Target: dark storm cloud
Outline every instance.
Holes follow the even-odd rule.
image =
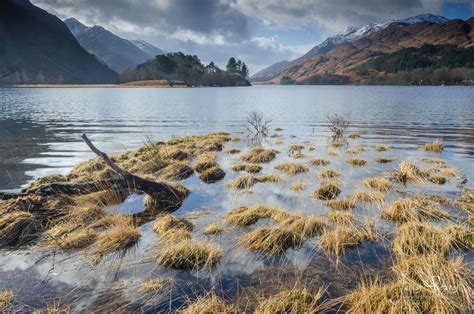
[[[47,9],[52,8],[64,15],[74,16],[86,22],[104,25],[120,24],[137,29],[142,28],[155,28],[160,32],[166,32],[173,33],[179,30],[190,30],[197,33],[206,34],[216,33],[224,35],[230,38],[244,38],[249,36],[248,19],[244,14],[232,7],[232,3],[228,1],[208,0],[119,0],[36,0],[32,2]]]

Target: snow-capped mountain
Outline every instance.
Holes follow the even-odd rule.
[[[130,40],[119,37],[101,26],[96,26],[88,27],[76,19],[71,18],[64,21],[81,46],[101,60],[111,68],[119,72],[147,61],[155,57],[156,55],[164,53],[164,51],[142,40]]]
[[[371,23],[361,27],[360,28],[350,27],[345,31],[334,36],[328,38],[320,44],[319,44],[314,47],[299,59],[302,59],[320,54],[321,53],[325,53],[333,49],[335,46],[344,42],[351,42],[372,33],[386,28],[393,23],[412,24],[423,22],[427,22],[435,24],[439,24],[447,22],[447,18],[438,15],[428,14],[423,14],[399,20],[391,20],[380,22]]]

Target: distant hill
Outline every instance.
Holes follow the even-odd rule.
[[[64,83],[68,84],[105,83],[114,83],[118,81],[118,75],[108,67],[100,62],[80,45],[64,23],[60,19],[33,5],[27,0],[1,0],[0,5],[0,84],[43,83]]]
[[[106,64],[113,69],[119,72],[152,59],[157,55],[165,53],[164,51],[142,40],[128,40],[120,37],[100,26],[87,27],[76,19],[72,18],[63,21],[69,28],[79,42],[86,50],[95,55]]]
[[[270,80],[279,74],[290,62],[285,60],[274,64],[256,73],[250,77],[251,82],[252,81],[265,81]]]
[[[212,62],[208,66],[203,65],[197,56],[188,55],[178,52],[176,53],[169,53],[157,56],[153,59],[139,65],[135,68],[126,70],[121,75],[121,81],[125,83],[139,81],[168,81],[171,85],[176,84],[188,86],[250,86],[250,83],[241,75],[229,73],[220,69]]]

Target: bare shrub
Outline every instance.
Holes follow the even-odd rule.
[[[327,115],[327,119],[329,123],[329,128],[332,133],[332,140],[336,142],[341,140],[344,139],[344,134],[347,129],[350,125],[350,115],[344,116],[338,114],[334,114],[332,115]]]

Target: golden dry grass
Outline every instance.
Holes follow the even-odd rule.
[[[254,148],[248,152],[241,157],[241,160],[245,162],[254,163],[266,163],[271,161],[275,158],[278,151],[272,149]]]
[[[375,161],[378,163],[383,163],[381,164],[393,162],[396,159],[392,157],[380,157],[375,159]]]
[[[275,169],[284,172],[289,175],[294,175],[306,172],[309,170],[308,167],[298,163],[294,163],[286,162],[287,163],[282,163],[275,166]]]
[[[421,148],[425,151],[431,152],[440,153],[444,150],[444,144],[442,140],[441,139],[437,139],[432,143],[427,143],[421,146]]]
[[[198,156],[195,162],[193,167],[196,172],[201,173],[206,170],[210,168],[218,166],[215,153],[206,153]]]
[[[399,165],[399,169],[398,171],[395,175],[396,180],[404,184],[409,183],[418,183],[427,182],[428,174],[420,169],[417,165],[411,162],[405,161],[404,161]]]
[[[158,176],[163,179],[166,180],[183,180],[193,175],[194,173],[193,169],[186,164],[179,162],[173,162],[168,165],[158,172]]]
[[[362,145],[358,145],[356,146],[355,146],[348,148],[345,152],[348,154],[358,154],[365,151],[365,149]]]
[[[174,269],[189,270],[197,270],[205,268],[211,270],[217,266],[223,254],[222,250],[209,243],[199,243],[192,240],[184,240],[179,242],[167,245],[160,249],[157,257],[157,261],[160,265]]]
[[[437,170],[438,173],[445,176],[450,177],[455,177],[459,176],[459,171],[456,169],[451,167],[443,166],[444,167],[439,167]]]
[[[350,133],[349,135],[348,133],[348,138],[353,139],[357,139],[361,137],[359,133]]]
[[[209,314],[213,313],[232,314],[236,314],[240,312],[238,308],[235,305],[227,303],[227,302],[215,295],[215,293],[210,293],[210,294],[200,297],[191,304],[185,308],[179,311],[179,313],[188,314]]]
[[[203,181],[207,183],[213,183],[218,181],[224,178],[225,176],[225,172],[220,167],[216,166],[204,170],[200,175],[199,178]]]
[[[221,233],[223,231],[223,227],[220,225],[213,223],[215,224],[210,224],[205,227],[203,231],[203,234],[208,235],[213,235]]]
[[[282,181],[282,178],[276,175],[270,174],[272,175],[266,175],[256,176],[255,179],[257,182],[262,183],[268,183],[266,182],[272,183],[276,183]]]
[[[305,147],[304,145],[298,144],[293,144],[295,145],[291,145],[288,149],[289,152],[295,152],[303,150]]]
[[[389,191],[392,187],[392,185],[391,181],[383,177],[375,177],[373,178],[369,178],[364,180],[363,182],[364,186],[368,187],[369,188],[375,189],[381,192],[385,192]]]
[[[14,299],[15,295],[14,294],[11,290],[4,290],[0,292],[0,312],[4,313],[8,313],[9,312],[8,309],[12,303]]]
[[[310,163],[315,166],[325,166],[330,164],[330,161],[326,159],[320,158],[315,158],[311,160]]]
[[[252,206],[240,206],[233,209],[229,212],[224,215],[224,219],[229,223],[236,226],[242,227],[251,225],[255,223],[260,219],[269,218],[279,221],[290,216],[283,210],[278,208],[274,208],[259,204]]]
[[[449,218],[449,213],[441,209],[433,202],[425,198],[417,197],[419,198],[407,199],[400,199],[396,200],[390,204],[390,206],[382,211],[382,218],[391,220],[400,223],[404,223],[410,221],[423,221],[444,218]]]
[[[351,211],[347,211],[333,210],[335,211],[331,211],[328,215],[328,219],[330,222],[342,225],[352,225],[354,221],[354,219],[353,215]]]
[[[346,249],[356,247],[363,243],[365,241],[375,241],[378,236],[374,228],[371,224],[367,223],[359,229],[354,225],[338,225],[333,229],[327,229],[321,236],[317,243],[318,246],[329,254],[338,256],[342,254]]]
[[[388,151],[391,149],[387,146],[383,145],[379,145],[375,147],[375,150],[378,152],[383,152]]]
[[[139,287],[139,290],[145,293],[147,293],[152,292],[157,293],[161,292],[164,288],[166,284],[166,280],[162,279],[152,279],[142,283]]]
[[[254,174],[259,172],[262,170],[262,166],[253,164],[236,164],[231,167],[232,170],[238,172],[243,171]]]
[[[170,214],[168,214],[161,216],[157,217],[154,224],[152,228],[154,232],[158,233],[160,235],[171,229],[182,229],[192,233],[193,229],[193,225],[191,221],[185,218],[176,217]]]
[[[429,179],[430,182],[440,185],[444,185],[447,181],[447,179],[445,177],[441,176],[430,176]]]
[[[241,190],[248,190],[257,182],[256,177],[250,174],[246,174],[238,177],[226,183],[225,186],[227,188]]]
[[[305,239],[312,237],[316,235],[320,235],[327,227],[326,221],[321,218],[314,216],[307,216],[291,215],[291,216],[282,220],[280,224],[292,232],[299,235]]]
[[[329,200],[326,202],[326,206],[335,210],[337,210],[346,211],[351,210],[356,207],[356,204],[353,199],[349,198],[344,198],[346,199],[335,199]]]
[[[66,233],[57,239],[49,241],[46,245],[58,247],[65,250],[72,249],[77,249],[86,247],[94,243],[97,237],[97,233],[91,228],[86,227],[86,228],[75,230],[71,232]]]
[[[326,149],[328,150],[326,151],[329,156],[336,157],[340,155],[340,151],[336,149],[330,147]]]
[[[260,303],[256,309],[255,313],[260,314],[287,313],[315,313],[324,291],[322,288],[315,294],[310,293],[307,289],[295,287],[291,290],[282,291],[277,294],[266,299]]]
[[[302,236],[284,227],[260,227],[240,237],[239,241],[239,245],[250,250],[261,251],[265,252],[270,255],[277,255],[286,251],[287,249],[297,247],[301,245],[303,241]]]
[[[452,239],[452,243],[456,246],[461,248],[465,248],[470,250],[474,250],[474,231],[469,227],[464,225],[458,224],[451,224],[446,227],[445,231]]]
[[[326,169],[321,171],[317,174],[320,179],[325,180],[341,177],[341,173],[338,171],[334,169]]]
[[[176,243],[181,241],[188,240],[192,238],[192,233],[188,230],[180,228],[172,228],[160,234],[160,240],[166,244],[171,243]]]
[[[361,203],[380,204],[384,202],[386,197],[384,193],[378,192],[369,192],[359,189],[358,189],[353,192],[349,198],[350,199],[356,203]]]
[[[33,239],[37,236],[37,232],[39,232],[40,224],[33,214],[25,211],[12,211],[14,212],[5,213],[0,216],[0,247],[9,246],[22,245]]]
[[[423,158],[422,161],[428,164],[434,164],[442,166],[440,165],[446,165],[446,162],[442,160],[438,159]]]
[[[240,153],[240,150],[234,147],[230,147],[228,148],[224,151],[228,154],[236,154]]]
[[[410,221],[400,226],[396,236],[393,241],[392,246],[393,251],[398,258],[401,259],[412,256],[432,254],[439,254],[446,255],[452,248],[452,244],[451,237],[445,232],[444,232],[439,228],[425,222]]]
[[[367,162],[366,160],[361,158],[351,157],[346,160],[347,163],[353,166],[360,167],[364,166],[368,163]]]
[[[329,182],[323,182],[318,189],[314,191],[313,196],[321,200],[331,200],[336,198],[341,192],[341,191],[338,186],[337,182],[331,181],[327,181]]]
[[[307,189],[308,183],[304,181],[298,181],[293,183],[292,183],[289,188],[291,190],[295,192],[299,192]]]
[[[111,226],[104,231],[98,234],[96,242],[96,253],[100,258],[109,253],[128,249],[137,243],[141,236],[141,234],[133,223],[132,218],[127,220],[118,220]]]

